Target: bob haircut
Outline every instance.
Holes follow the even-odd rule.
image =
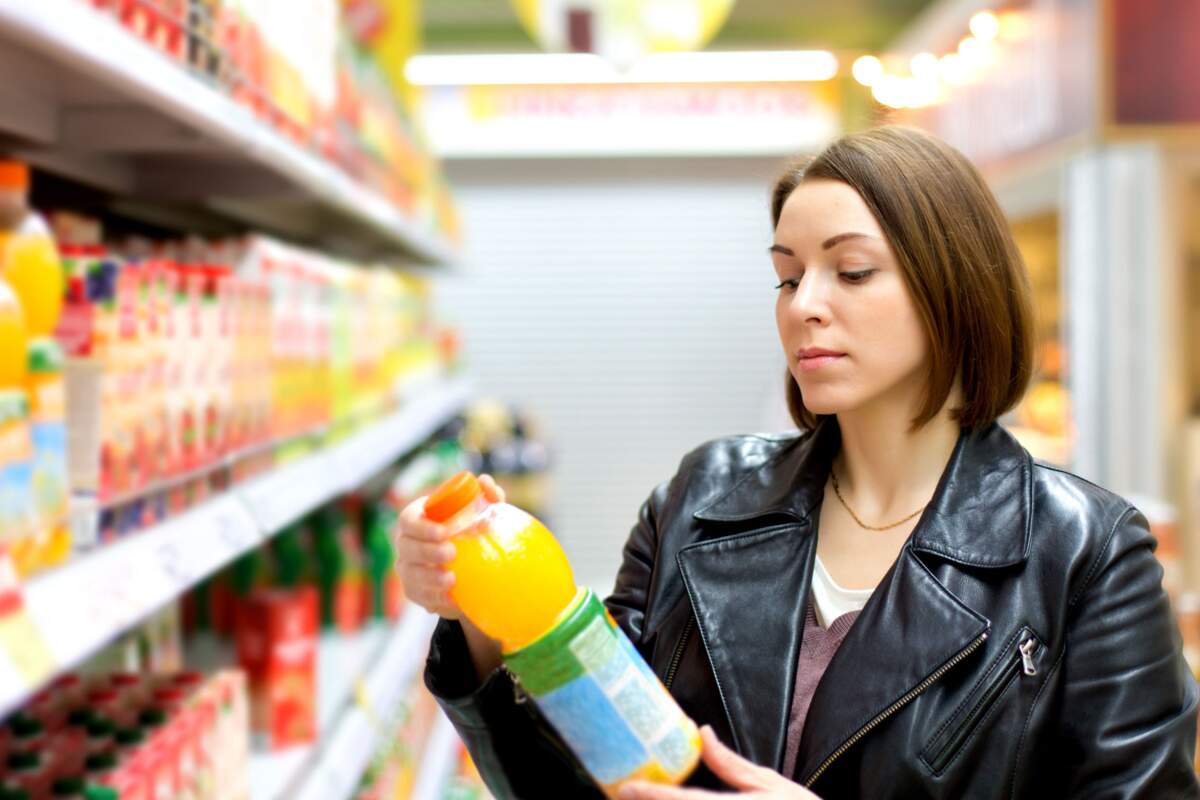
[[[773,226],[777,227],[787,197],[805,181],[832,180],[847,184],[859,194],[879,224],[902,269],[909,290],[929,338],[932,355],[923,405],[912,422],[915,430],[932,420],[943,406],[957,379],[961,379],[964,404],[952,411],[959,424],[978,431],[1015,406],[1025,392],[1032,373],[1034,342],[1032,296],[1027,272],[999,204],[974,166],[960,152],[925,132],[901,126],[885,126],[839,138],[816,157],[790,165],[775,183],[771,204]],[[815,428],[819,418],[805,407],[799,386],[790,374],[786,375],[789,413],[800,428]]]

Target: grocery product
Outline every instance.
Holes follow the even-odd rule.
[[[609,796],[625,781],[636,779],[675,783],[685,780],[699,760],[700,740],[696,725],[684,714],[591,590],[576,588],[569,563],[551,533],[532,516],[509,504],[488,502],[475,476],[463,471],[440,486],[425,502],[425,516],[448,527],[457,553],[448,568],[456,575],[451,595],[468,619],[486,634],[500,642],[506,667]]]
[[[193,800],[245,800],[248,796],[248,709],[244,674],[227,670],[208,675],[189,673],[72,675],[51,687],[25,710],[15,714],[0,731],[0,797],[6,797],[2,790],[23,789],[33,798],[106,798],[110,800],[156,800],[160,798],[189,798]],[[48,707],[62,711],[53,720],[32,716]],[[104,714],[117,713],[120,722]]]
[[[318,599],[314,587],[303,586],[293,589],[267,589],[255,591],[238,604],[235,634],[239,660],[248,677],[251,700],[251,729],[255,740],[265,749],[278,749],[314,741],[317,735],[316,694]]]
[[[319,509],[313,516],[316,562],[321,594],[321,621],[326,628],[335,628],[343,633],[352,633],[360,628],[366,616],[366,602],[370,596],[366,580],[362,539],[356,526],[357,518],[353,508],[344,503],[334,503]]]
[[[18,572],[26,573],[62,560],[69,552],[70,540],[67,528],[66,443],[61,354],[51,335],[58,324],[63,294],[63,275],[55,243],[44,220],[29,207],[30,176],[27,166],[18,161],[0,160],[0,349],[0,391],[8,394],[3,403],[5,450],[22,454],[4,457],[3,499],[0,503],[0,530],[12,549]]]

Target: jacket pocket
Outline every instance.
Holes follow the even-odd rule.
[[[975,732],[997,707],[1009,688],[1020,680],[1033,680],[1037,678],[1043,643],[1027,625],[1008,641],[997,658],[971,694],[927,744],[921,754],[921,759],[935,775],[941,775],[960,753]]]

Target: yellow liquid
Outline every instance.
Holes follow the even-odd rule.
[[[448,568],[457,576],[451,596],[467,617],[484,633],[500,642],[506,653],[531,643],[547,631],[573,600],[576,588],[570,564],[553,535],[537,520],[512,506],[492,505],[478,523],[455,536],[456,557]]]
[[[19,297],[24,312],[26,327],[30,337],[52,335],[60,315],[64,290],[64,280],[61,263],[54,242],[48,236],[18,233],[8,238],[2,245],[3,276]]]

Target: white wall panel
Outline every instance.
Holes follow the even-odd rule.
[[[555,502],[550,523],[566,547],[581,581],[607,592],[619,562],[621,548],[641,503],[656,484],[672,475],[683,453],[716,436],[775,427],[782,396],[783,363],[774,329],[768,191],[780,163],[773,160],[730,160],[451,162],[449,171],[467,233],[466,266],[438,282],[438,313],[463,325],[468,363],[481,391],[524,406],[539,417],[555,453]]]

